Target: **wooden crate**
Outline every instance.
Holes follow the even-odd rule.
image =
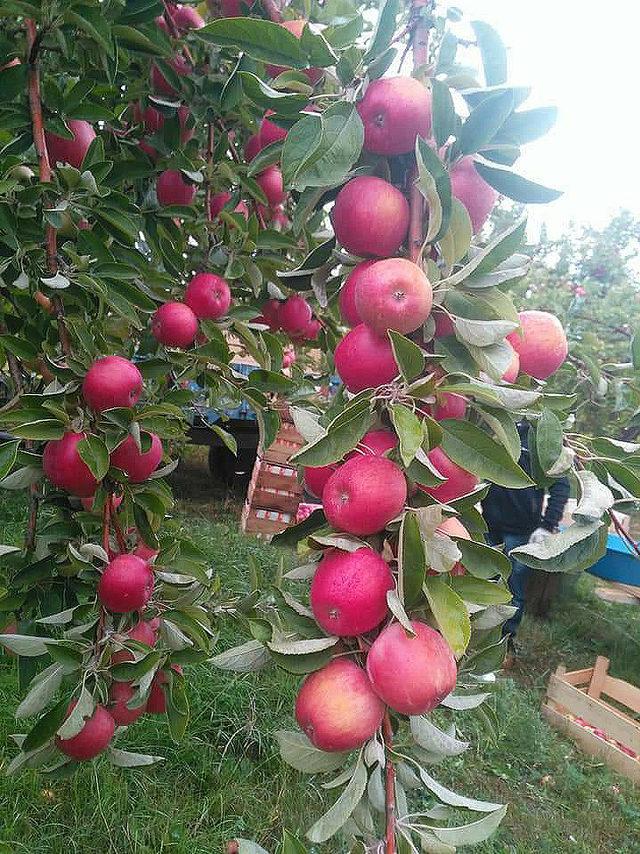
[[[283,421],[274,441],[270,447],[263,451],[261,450],[261,455],[266,461],[274,463],[288,463],[291,456],[297,452],[305,443],[303,438],[298,432],[292,422]]]
[[[295,515],[302,496],[302,486],[298,481],[298,472],[296,468],[272,462],[258,457],[255,464],[247,495],[251,505],[255,507],[277,510]]]
[[[244,533],[255,535],[260,538],[269,539],[275,534],[280,532],[295,522],[295,514],[281,512],[264,508],[253,507],[247,500],[244,505],[241,518],[241,528]]]
[[[593,667],[568,673],[562,664],[551,677],[548,685],[546,699],[542,706],[542,713],[549,723],[566,734],[584,751],[599,758],[612,768],[640,785],[640,760],[627,754],[616,745],[599,737],[574,719],[580,718],[589,725],[602,731],[608,736],[640,756],[640,689],[625,681],[608,675],[609,660],[599,655]]]

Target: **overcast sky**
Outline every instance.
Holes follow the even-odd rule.
[[[622,206],[640,216],[640,169],[638,156],[640,121],[638,113],[638,62],[640,55],[640,5],[634,0],[580,0],[456,0],[469,19],[484,19],[499,31],[509,50],[509,82],[532,85],[532,94],[525,106],[557,105],[559,112],[558,123],[547,136],[528,145],[516,168],[525,176],[565,191],[562,199],[541,207],[530,206],[530,218],[537,222],[546,221],[555,234],[570,220],[603,225]]]

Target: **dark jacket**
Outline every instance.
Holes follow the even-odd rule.
[[[535,487],[515,489],[492,485],[486,497],[482,502],[483,515],[491,534],[511,533],[516,534],[530,534],[539,526],[551,531],[556,529],[559,523],[569,496],[569,483],[567,478],[559,478],[549,488],[547,505],[543,518],[542,513],[545,490]],[[522,451],[519,462],[524,471],[531,475],[530,456],[528,446],[528,435],[529,425],[521,422],[517,427],[520,434]]]

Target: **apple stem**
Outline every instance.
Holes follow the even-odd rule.
[[[26,19],[28,71],[28,91],[34,146],[38,158],[40,183],[47,183],[51,181],[52,172],[45,140],[40,83],[39,60],[40,37],[33,19]],[[72,352],[68,331],[64,322],[64,310],[62,302],[57,294],[50,299],[56,319],[62,349],[66,356]],[[53,277],[58,272],[57,247],[57,231],[47,223],[45,235],[45,243],[47,266],[50,273]]]
[[[386,755],[385,772],[385,805],[386,823],[385,854],[396,854],[395,825],[396,821],[395,794],[395,768],[391,759],[393,743],[393,732],[388,709],[386,709],[383,720],[382,727]]]
[[[417,184],[417,167],[413,166],[410,175],[410,191],[409,195],[410,211],[409,238],[409,257],[414,263],[418,263],[421,254],[424,230],[424,200]],[[428,45],[429,29],[424,13],[430,5],[430,0],[411,0],[411,15],[414,20],[412,30],[411,43],[413,51],[413,65],[414,73],[423,71],[428,61]]]

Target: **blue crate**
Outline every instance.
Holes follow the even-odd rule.
[[[616,534],[610,533],[607,538],[607,553],[587,571],[599,578],[640,587],[640,560],[624,540]]]

